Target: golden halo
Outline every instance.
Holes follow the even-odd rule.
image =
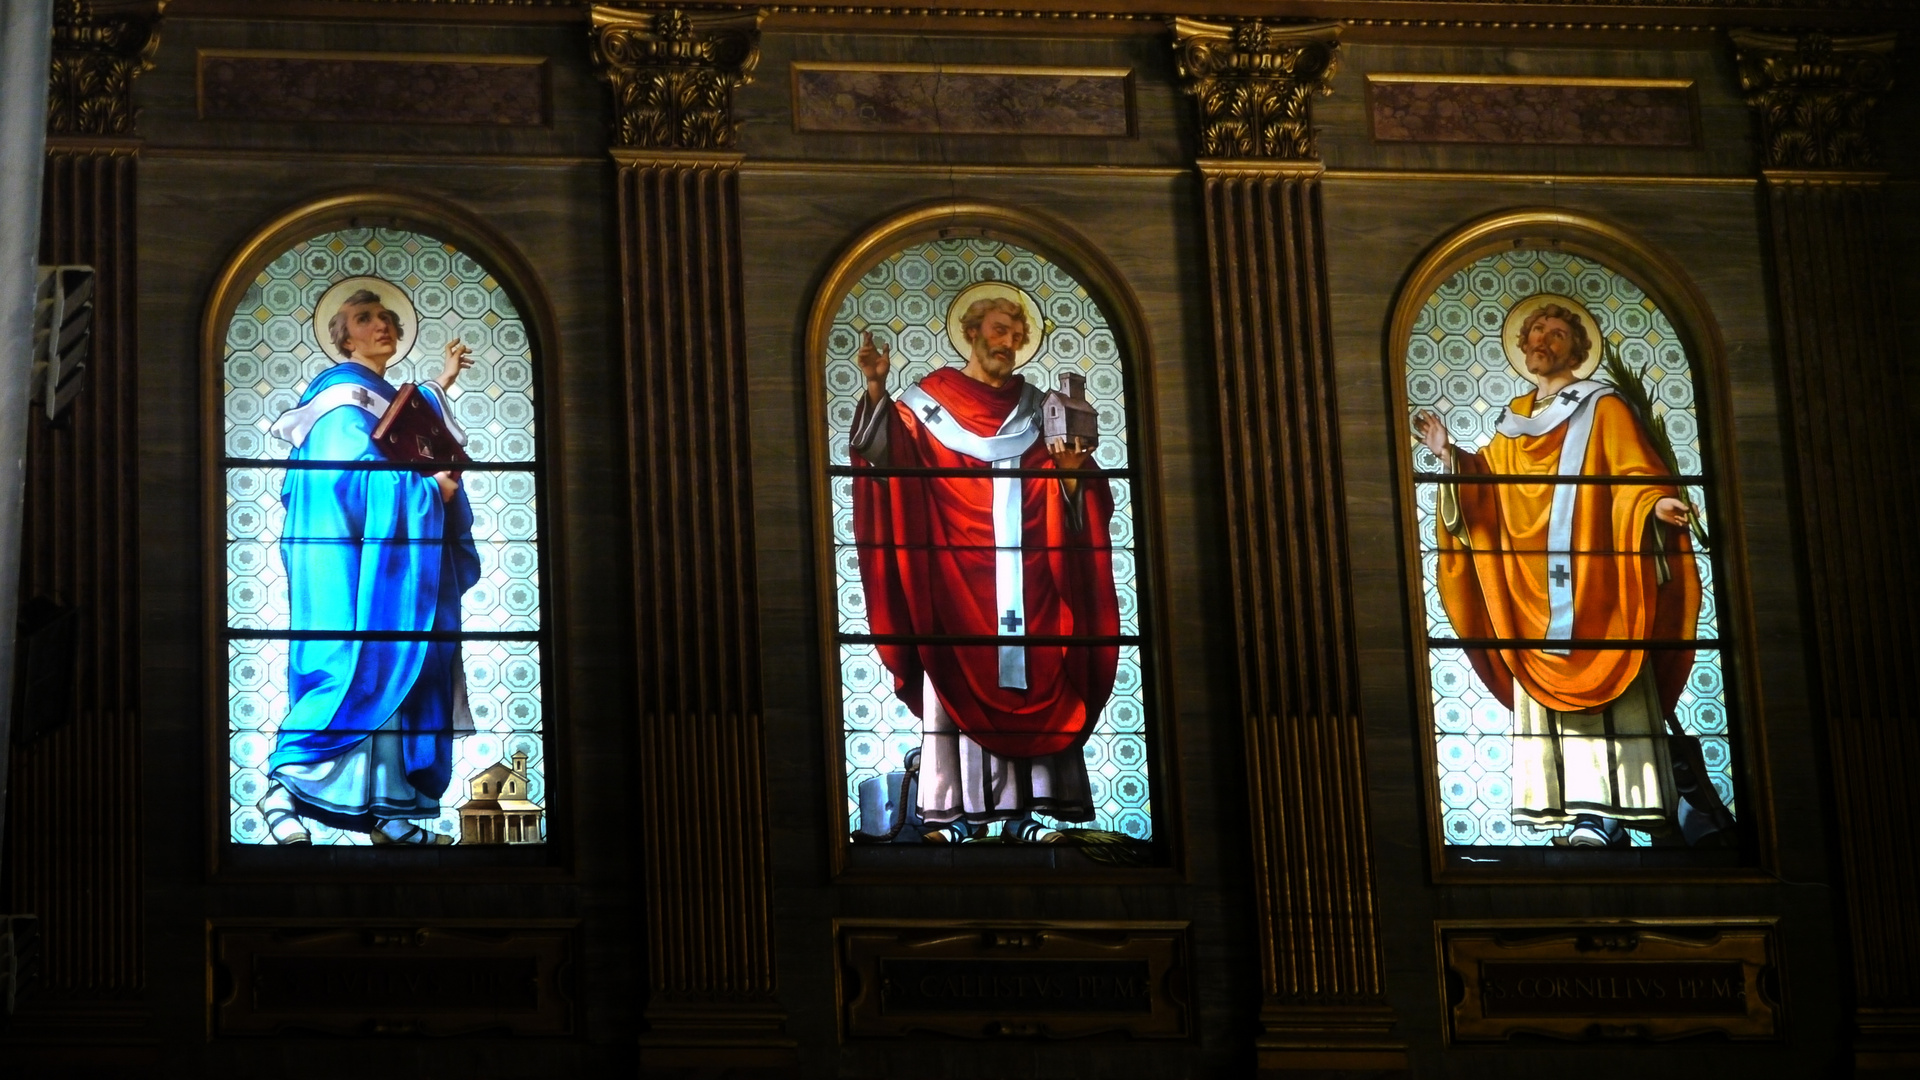
[[[949,339],[964,360],[971,357],[971,347],[960,324],[967,310],[977,301],[989,298],[1009,299],[1019,303],[1026,314],[1028,341],[1016,351],[1014,367],[1021,367],[1037,353],[1046,329],[1045,319],[1036,300],[1024,290],[1000,281],[982,281],[962,290],[950,306],[947,321]]]
[[[1573,312],[1576,318],[1583,321],[1590,346],[1588,357],[1573,372],[1576,379],[1588,379],[1598,368],[1604,351],[1605,341],[1597,321],[1583,303],[1564,295],[1541,293],[1522,299],[1510,309],[1502,327],[1502,345],[1512,370],[1521,378],[1530,383],[1537,383],[1535,376],[1528,370],[1524,353],[1517,340],[1521,327],[1530,315],[1545,305],[1554,304]]]
[[[350,358],[333,344],[327,324],[349,296],[362,288],[378,294],[382,305],[397,317],[401,331],[394,354],[387,362],[389,369],[399,363],[408,353],[418,338],[418,320],[414,306],[407,292],[398,284],[376,276],[355,276],[339,281],[327,289],[315,306],[313,320],[314,335],[322,350],[336,362],[345,362]]]

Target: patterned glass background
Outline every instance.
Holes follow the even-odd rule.
[[[1084,374],[1086,396],[1098,411],[1101,442],[1093,459],[1102,469],[1127,470],[1131,464],[1121,356],[1108,320],[1083,285],[1064,268],[1041,255],[1009,243],[983,239],[953,239],[914,245],[893,255],[868,272],[846,295],[828,333],[825,377],[829,463],[848,467],[850,427],[864,380],[855,360],[864,330],[893,347],[889,391],[897,393],[939,367],[963,363],[947,335],[947,312],[958,293],[978,281],[998,280],[1019,286],[1038,300],[1047,323],[1040,349],[1018,373],[1043,389],[1055,389],[1061,370]],[[1084,748],[1097,818],[1078,825],[1148,840],[1153,835],[1140,647],[1124,646],[1113,695]],[[840,651],[848,819],[858,825],[858,788],[862,780],[903,768],[905,755],[920,744],[919,719],[891,692],[890,678],[871,645],[843,644]],[[851,478],[836,475],[830,482],[840,632],[861,635],[870,631],[854,542]],[[1110,477],[1116,507],[1110,526],[1122,635],[1138,635],[1140,627],[1131,479],[1122,475]]]
[[[1545,291],[1580,299],[1629,370],[1641,374],[1684,476],[1702,478],[1686,490],[1711,538],[1706,468],[1692,362],[1669,319],[1636,283],[1597,262],[1566,252],[1522,249],[1488,256],[1454,274],[1429,297],[1416,317],[1406,349],[1406,386],[1409,414],[1428,408],[1442,416],[1456,445],[1477,450],[1491,439],[1501,408],[1533,387],[1512,370],[1500,338],[1507,313],[1518,301]],[[1443,831],[1452,845],[1543,845],[1567,830],[1538,828],[1511,821],[1511,713],[1487,690],[1458,649],[1428,649]],[[1737,813],[1731,780],[1732,758],[1721,659],[1717,649],[1701,648],[1676,709],[1685,731],[1699,737],[1712,782],[1729,809]],[[1441,472],[1440,460],[1416,441],[1413,455],[1426,634],[1436,639],[1455,636],[1437,591],[1437,487],[1419,480],[1419,474]],[[1712,557],[1703,551],[1695,556],[1703,590],[1696,637],[1719,637]],[[1630,832],[1636,846],[1648,843],[1645,833]]]
[[[267,433],[275,419],[296,404],[311,379],[334,364],[314,335],[313,306],[334,282],[374,274],[404,287],[420,322],[407,355],[385,373],[389,383],[424,382],[440,373],[445,344],[455,337],[469,346],[474,360],[451,393],[454,414],[468,433],[467,453],[476,460],[519,466],[462,474],[474,515],[473,538],[482,562],[482,580],[463,596],[462,631],[512,634],[520,640],[466,641],[462,654],[476,733],[456,739],[454,773],[437,821],[420,825],[459,838],[458,806],[468,798],[467,778],[522,751],[528,755],[530,801],[544,806],[540,580],[533,360],[529,334],[506,290],[481,264],[444,241],[415,232],[358,227],[324,234],[292,246],[261,271],[239,301],[228,325],[224,367],[224,406],[229,674],[231,840],[237,843],[272,843],[256,805],[268,786],[262,770],[287,704],[287,642],[243,637],[247,630],[287,630],[290,616],[284,568],[277,548],[285,509],[279,500],[285,471],[272,465],[293,449]],[[367,844],[368,837],[308,820],[314,843]]]

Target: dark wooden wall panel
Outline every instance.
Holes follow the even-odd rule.
[[[1806,567],[1814,669],[1828,737],[1860,1036],[1867,1045],[1891,1040],[1910,1054],[1920,1049],[1920,868],[1920,783],[1920,718],[1909,677],[1920,668],[1920,569],[1914,558],[1920,515],[1920,462],[1905,415],[1908,344],[1899,333],[1892,255],[1884,238],[1885,196],[1878,179],[1831,174],[1809,178],[1771,177],[1766,190],[1781,330],[1783,397],[1788,402]]]
[[[93,345],[84,389],[57,427],[36,409],[29,434],[20,591],[23,601],[42,596],[77,610],[79,638],[72,720],[14,751],[8,836],[9,910],[41,915],[43,957],[30,1008],[47,1020],[113,1027],[113,1005],[138,1001],[144,984],[140,829],[138,497],[133,470],[138,449],[134,240],[137,158],[127,151],[54,150],[48,155],[41,227],[41,263],[92,265],[96,271]]]

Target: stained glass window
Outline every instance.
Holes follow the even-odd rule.
[[[500,281],[468,253],[426,234],[383,228],[347,228],[299,242],[261,269],[229,316],[223,359],[230,840],[237,844],[543,843],[546,834],[539,472],[533,350],[522,316]],[[410,428],[402,388],[411,388],[419,419]]]
[[[866,272],[840,300],[825,341],[824,378],[842,752],[847,817],[854,843],[1048,842],[1130,844],[1154,838],[1143,663],[1143,618],[1136,544],[1136,492],[1121,346],[1101,305],[1068,268],[1038,252],[998,239],[958,238],[907,245]],[[862,357],[867,365],[884,353],[886,377],[871,390]]]
[[[1405,345],[1405,388],[1414,435],[1413,486],[1439,822],[1447,846],[1592,848],[1732,845],[1736,792],[1711,516],[1715,481],[1703,440],[1696,360],[1660,305],[1628,276],[1581,254],[1523,248],[1486,255],[1446,279],[1420,307]]]

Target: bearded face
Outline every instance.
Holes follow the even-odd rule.
[[[1534,319],[1526,332],[1524,348],[1527,369],[1530,373],[1541,378],[1557,375],[1575,366],[1573,329],[1566,320],[1552,315]]]
[[[1014,369],[1017,348],[1026,340],[1025,318],[996,309],[985,313],[977,330],[970,333],[973,357],[986,371],[1002,379]]]

